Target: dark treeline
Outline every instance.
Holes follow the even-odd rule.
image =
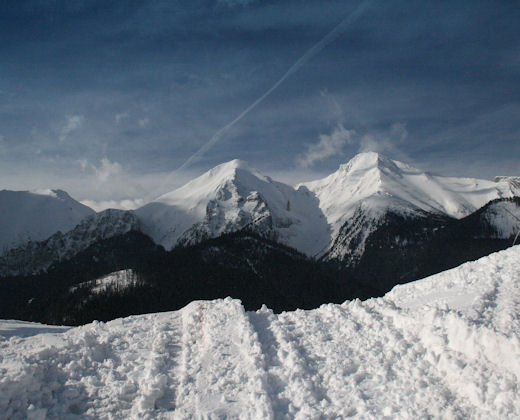
[[[127,315],[180,309],[193,300],[223,298],[229,296],[240,299],[248,310],[258,309],[264,304],[276,311],[316,308],[323,303],[337,303],[356,298],[366,299],[377,294],[376,290],[346,276],[345,272],[328,263],[315,261],[293,249],[261,237],[251,232],[243,231],[229,234],[192,246],[166,252],[141,233],[134,232],[96,244],[70,260],[56,265],[43,275],[2,279],[3,294],[0,300],[0,318],[13,318],[55,324],[79,325],[96,319],[104,321]],[[137,276],[137,284],[123,290],[109,289],[93,295],[88,287],[78,287],[71,291],[71,287],[94,279],[111,272],[132,267]]]

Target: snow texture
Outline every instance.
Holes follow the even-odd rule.
[[[30,241],[40,241],[46,239],[58,231],[66,232],[72,229],[84,218],[95,213],[92,209],[76,201],[65,192],[61,190],[15,191],[1,190],[0,195],[0,253]]]
[[[240,302],[232,299],[193,302],[180,311],[136,316],[69,329],[12,321],[0,321],[0,413],[6,419],[77,419],[81,418],[190,419],[248,418],[253,419],[371,418],[520,419],[520,382],[520,250],[517,246],[420,281],[396,287],[383,298],[324,305],[315,310],[287,312],[278,315],[264,307],[256,312],[245,312]]]

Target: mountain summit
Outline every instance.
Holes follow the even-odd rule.
[[[300,184],[296,189],[262,174],[245,162],[237,159],[217,166],[179,188],[163,195],[135,212],[141,220],[144,231],[156,242],[168,249],[178,245],[188,245],[229,232],[245,229],[251,230],[295,248],[309,255],[323,255],[333,244],[340,230],[345,231],[345,224],[352,222],[355,214],[362,215],[365,225],[376,223],[389,212],[408,217],[423,217],[427,214],[458,218],[464,217],[494,199],[515,196],[514,186],[511,182],[434,176],[406,164],[373,152],[358,154],[332,174],[320,180]]]
[[[40,241],[46,239],[58,231],[66,232],[72,229],[85,217],[95,214],[93,210],[75,200],[64,191],[56,189],[52,190],[19,191],[0,190],[0,250],[12,248],[29,241]]]
[[[219,165],[181,187],[164,195],[136,211],[143,222],[144,230],[158,243],[169,249],[177,245],[187,245],[228,232],[244,229],[249,229],[293,247],[309,255],[314,255],[326,246],[330,240],[330,233],[326,220],[319,207],[316,197],[305,188],[297,190],[290,186],[273,180],[251,167],[245,162],[236,159],[229,162]]]
[[[499,180],[495,181],[466,178],[444,177],[431,175],[402,162],[396,161],[374,152],[356,154],[348,163],[341,165],[337,171],[323,179],[301,184],[316,194],[320,203],[320,207],[335,231],[353,214],[356,208],[362,203],[369,211],[383,213],[389,209],[406,214],[420,210],[460,218],[469,214],[493,199],[508,197],[520,194],[520,191],[516,191],[511,183]]]

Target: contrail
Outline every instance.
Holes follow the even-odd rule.
[[[258,105],[262,102],[288,78],[297,71],[325,47],[334,40],[351,24],[362,15],[369,6],[372,1],[365,1],[358,6],[353,12],[344,19],[318,42],[308,50],[293,64],[279,80],[234,119],[216,132],[207,143],[206,143],[183,163],[176,171],[183,170],[198,160],[220,140],[223,134],[231,128],[242,119]]]

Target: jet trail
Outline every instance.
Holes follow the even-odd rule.
[[[344,19],[317,43],[308,50],[293,64],[279,80],[234,119],[216,132],[211,139],[183,163],[177,170],[178,171],[185,169],[193,163],[197,161],[221,139],[222,135],[242,119],[258,105],[262,102],[288,78],[297,71],[325,47],[334,40],[351,24],[363,14],[372,1],[365,1],[358,6],[353,12]]]

